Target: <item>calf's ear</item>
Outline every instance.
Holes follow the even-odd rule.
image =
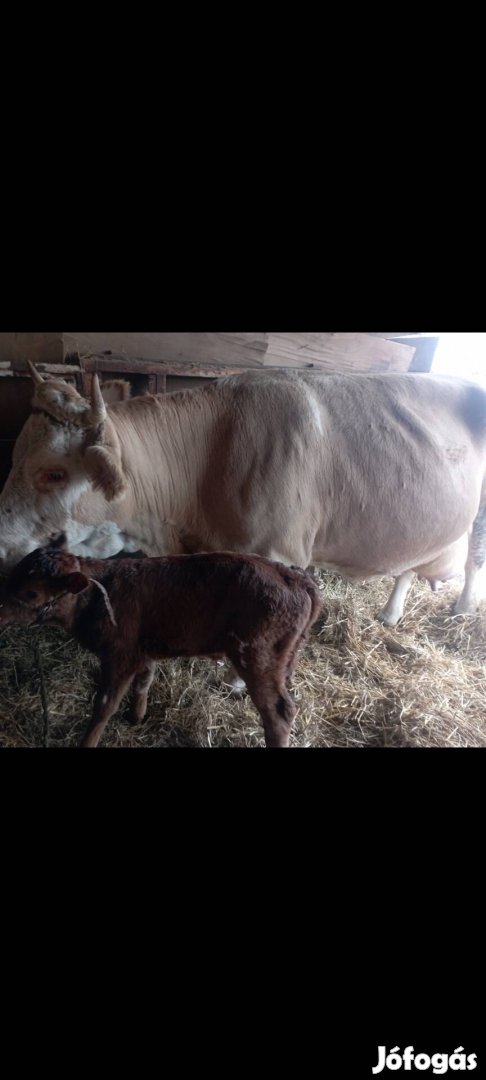
[[[62,577],[62,586],[68,591],[75,594],[85,590],[90,584],[89,579],[82,572],[73,572]]]

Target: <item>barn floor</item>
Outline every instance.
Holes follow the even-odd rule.
[[[460,590],[457,581],[433,595],[428,585],[416,582],[408,599],[405,617],[396,629],[384,628],[375,619],[375,612],[384,604],[391,586],[390,579],[354,586],[330,574],[320,574],[325,610],[299,659],[294,679],[294,697],[299,709],[290,745],[296,747],[486,747],[486,601],[482,601],[477,617],[450,616],[451,603]],[[43,669],[49,717],[48,746],[77,746],[90,715],[98,661],[83,651],[56,626],[31,629],[11,628],[0,631],[0,747],[36,747],[44,745],[44,719],[39,672],[33,649],[37,643]],[[260,718],[248,696],[237,697],[221,684],[221,673],[210,660],[163,662],[150,692],[146,722],[131,728],[125,718],[125,704],[110,722],[100,745],[108,747],[256,747],[264,745]]]

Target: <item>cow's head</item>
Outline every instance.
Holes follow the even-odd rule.
[[[12,468],[0,498],[0,562],[7,566],[15,564],[24,555],[48,540],[51,535],[69,527],[71,509],[83,493],[94,489],[99,491],[108,502],[122,498],[126,491],[126,481],[123,474],[119,441],[103,400],[96,374],[93,378],[91,403],[87,401],[71,386],[60,379],[43,378],[29,362],[34,388],[31,415],[25,424],[14,447]]]

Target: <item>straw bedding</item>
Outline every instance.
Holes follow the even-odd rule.
[[[408,598],[405,617],[394,629],[383,627],[374,618],[390,592],[391,579],[353,586],[332,574],[321,573],[320,582],[325,608],[298,660],[292,687],[298,711],[291,740],[292,747],[477,747],[486,745],[486,601],[482,601],[477,616],[452,616],[449,611],[460,586],[455,581],[434,595],[428,585],[416,581]],[[96,684],[97,662],[57,627],[27,628],[13,627],[0,630],[0,747],[35,747],[44,745],[44,723],[39,666],[35,658],[36,642],[44,675],[49,717],[48,746],[78,746],[90,714]],[[100,745],[110,747],[263,747],[263,731],[258,713],[247,695],[237,696],[222,684],[222,673],[209,659],[163,661],[151,689],[146,720],[136,728],[126,721],[126,702],[108,724]]]

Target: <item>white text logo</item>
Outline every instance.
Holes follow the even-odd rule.
[[[443,1074],[450,1069],[454,1071],[470,1071],[477,1068],[477,1054],[466,1055],[462,1046],[458,1047],[451,1055],[444,1053],[436,1053],[431,1056],[424,1053],[415,1054],[413,1046],[407,1046],[400,1055],[400,1047],[396,1046],[386,1053],[386,1046],[378,1046],[378,1064],[372,1068],[372,1074],[378,1074],[386,1068],[392,1072],[402,1068],[406,1071],[411,1071],[412,1068],[422,1071],[432,1068],[432,1072],[436,1074]]]

